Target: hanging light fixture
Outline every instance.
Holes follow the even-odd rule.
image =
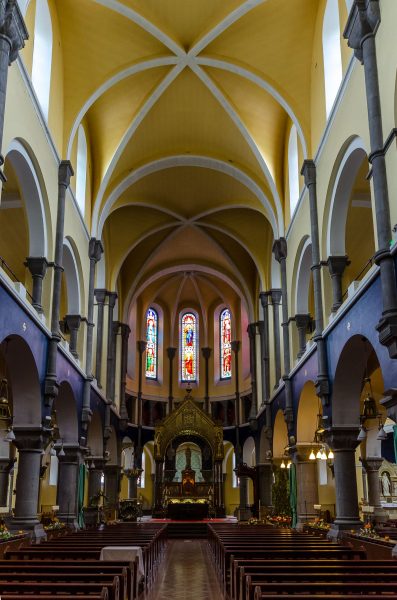
[[[9,442],[10,443],[14,441],[15,439],[15,435],[13,431],[12,427],[10,427],[7,433],[7,434],[4,439],[5,442]]]
[[[281,462],[280,468],[285,469],[286,467],[286,465],[283,458],[282,460],[282,464]]]
[[[321,460],[326,460],[327,458],[327,456],[324,448],[323,447],[321,454]]]
[[[288,461],[287,466],[287,467],[285,468],[290,469],[292,463],[290,462],[292,461]]]
[[[65,454],[63,446],[63,440],[61,440],[61,447],[58,453],[58,457],[64,457],[65,455]]]
[[[360,431],[358,435],[357,440],[361,442],[362,441],[366,439],[367,435],[366,429],[365,429],[364,425],[361,425]]]
[[[384,428],[382,423],[380,423],[379,430],[377,437],[378,442],[379,441],[383,441],[387,439],[387,434]]]
[[[50,449],[49,454],[52,456],[56,456],[56,451],[53,444],[52,443]]]
[[[95,469],[95,463],[93,459],[92,460],[89,466],[90,469]]]
[[[331,448],[328,454],[328,458],[329,460],[333,460],[334,458],[334,454]]]
[[[309,460],[315,460],[316,458],[315,453],[314,455],[314,450],[312,449],[311,448],[311,452],[309,456]]]
[[[322,453],[320,449],[319,449],[316,454],[316,459],[321,459],[322,457]]]

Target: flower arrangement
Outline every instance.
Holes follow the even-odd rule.
[[[289,527],[291,524],[292,519],[291,516],[283,514],[284,515],[273,515],[268,517],[268,520],[270,523],[279,527]]]
[[[355,532],[355,535],[357,535],[361,537],[365,537],[373,539],[379,539],[377,540],[383,539],[378,534],[375,529],[372,523],[368,522],[364,524],[364,526],[357,532]]]
[[[3,520],[1,520],[0,523],[0,542],[9,540],[13,538],[16,538],[24,534],[24,530],[19,530],[18,533],[12,532],[9,531],[5,524]]]
[[[50,531],[63,529],[66,527],[65,523],[61,522],[57,517],[52,517],[50,522],[48,524],[44,525],[44,530],[46,531]]]
[[[314,521],[308,522],[307,525],[312,528],[324,530],[329,530],[330,528],[330,524],[325,521],[324,519],[320,518],[317,517]]]

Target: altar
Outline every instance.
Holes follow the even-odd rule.
[[[190,395],[191,389],[187,389],[187,394],[182,402],[173,412],[155,427],[154,450],[156,464],[155,477],[155,504],[153,514],[157,517],[164,517],[174,520],[200,520],[213,516],[224,516],[222,463],[223,459],[223,428],[213,421],[209,415],[203,412]]]

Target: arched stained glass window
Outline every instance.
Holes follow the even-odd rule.
[[[81,124],[78,129],[77,156],[76,185],[76,199],[83,217],[85,213],[86,196],[87,176],[87,142],[84,128]]]
[[[158,317],[157,313],[153,308],[149,308],[146,314],[146,340],[147,344],[146,351],[146,378],[153,379],[157,379],[158,351]]]
[[[50,93],[52,56],[53,40],[51,16],[47,0],[42,0],[36,3],[34,39],[32,73],[32,81],[35,91],[43,112],[45,119],[48,120]]]
[[[220,357],[221,379],[230,379],[232,375],[231,345],[231,314],[229,309],[225,308],[220,315]]]
[[[196,382],[198,378],[197,374],[198,370],[198,356],[197,352],[198,338],[198,321],[196,315],[190,312],[182,314],[181,321],[181,382]]]
[[[292,125],[289,138],[288,149],[288,165],[289,185],[290,207],[291,218],[298,203],[300,193],[299,192],[299,168],[298,145],[298,140],[296,126]]]
[[[338,0],[327,0],[323,23],[322,39],[323,47],[324,73],[326,108],[326,115],[328,119],[342,80],[342,63],[340,39],[340,24]]]

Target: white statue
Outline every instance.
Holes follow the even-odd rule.
[[[382,488],[382,493],[384,497],[391,497],[391,483],[390,478],[387,472],[386,471],[382,474],[381,478]]]

